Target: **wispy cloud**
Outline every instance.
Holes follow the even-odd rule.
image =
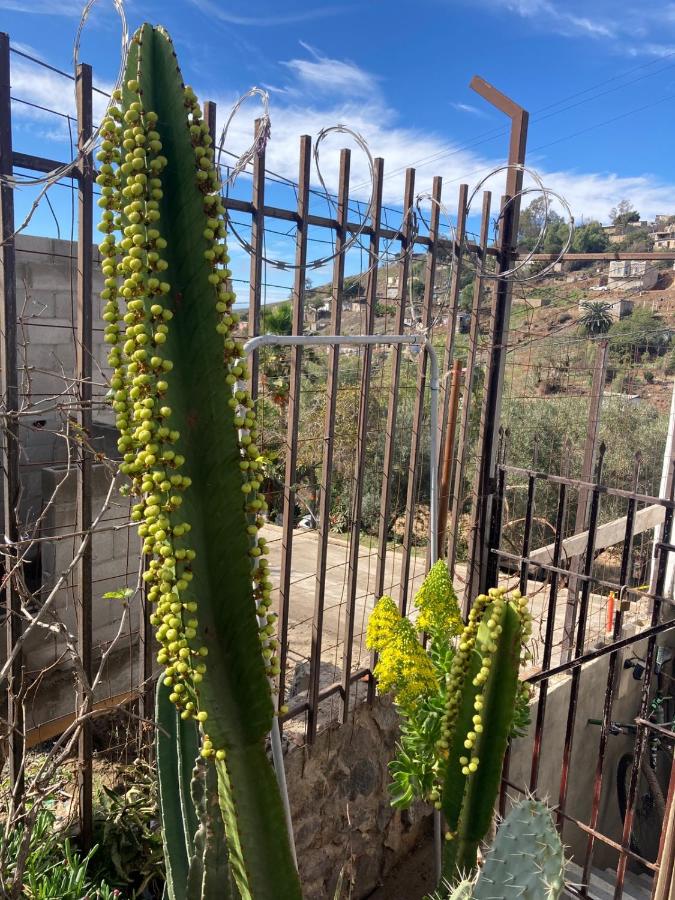
[[[273,12],[254,16],[240,15],[224,9],[221,5],[209,0],[190,0],[191,3],[202,11],[219,19],[227,24],[252,27],[274,27],[295,24],[334,16],[344,13],[345,6],[324,6],[284,13]]]
[[[83,3],[78,0],[0,0],[0,10],[11,12],[25,13],[29,14],[63,16],[80,16],[83,8]]]
[[[361,68],[353,62],[325,57],[305,43],[302,44],[313,55],[314,59],[298,58],[281,63],[294,74],[297,88],[314,92],[333,92],[354,97],[371,95],[378,90],[378,78]]]
[[[477,107],[469,104],[458,102],[452,102],[451,106],[458,111],[483,118],[487,115],[484,111]]]
[[[365,138],[372,154],[385,158],[384,200],[387,204],[400,206],[404,185],[404,169],[418,160],[416,184],[419,191],[429,190],[433,175],[441,175],[444,183],[444,202],[449,210],[454,210],[458,185],[463,180],[474,186],[487,172],[504,162],[501,158],[464,148],[449,135],[411,128],[401,124],[397,113],[388,106],[380,91],[374,90],[364,97],[361,92],[372,76],[362,69],[357,79],[345,79],[343,92],[309,91],[306,80],[307,70],[299,66],[287,66],[289,77],[272,106],[272,138],[267,148],[266,159],[269,169],[292,180],[297,179],[299,134],[316,135],[322,128],[339,122],[347,124]],[[675,185],[648,173],[624,174],[548,168],[543,160],[532,162],[546,185],[566,198],[576,218],[585,217],[607,221],[610,209],[626,197],[646,217],[675,206]],[[332,137],[322,146],[321,163],[322,173],[330,190],[337,190],[340,147],[350,144],[349,139],[341,135]],[[359,148],[354,148],[351,169],[352,196],[361,199],[367,198],[369,177],[367,160]],[[244,113],[233,121],[227,149],[240,154],[250,143],[251,121]],[[218,106],[224,121],[235,97],[220,97]],[[312,65],[323,59],[316,50],[306,47],[313,58],[304,62]],[[504,189],[497,179],[488,186],[497,197]],[[455,107],[468,114],[468,104],[454,103]],[[322,74],[318,84],[325,84]]]
[[[570,3],[557,4],[549,0],[487,0],[484,4],[492,8],[502,8],[534,22],[549,31],[566,35],[579,35],[595,38],[612,38],[617,35],[618,31],[615,19],[609,19],[591,18],[587,15],[578,13],[570,9]]]

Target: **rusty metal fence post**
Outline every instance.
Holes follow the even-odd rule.
[[[0,187],[0,288],[3,294],[0,309],[0,329],[2,340],[0,367],[0,400],[3,405],[2,450],[2,479],[4,543],[7,549],[2,565],[3,587],[3,610],[6,658],[11,656],[21,639],[22,627],[20,598],[15,586],[15,576],[10,572],[13,565],[13,548],[18,538],[17,505],[20,493],[18,423],[16,416],[19,406],[17,351],[17,319],[13,189],[4,183]],[[14,805],[21,803],[24,786],[24,725],[21,698],[23,657],[20,651],[14,657],[7,682],[7,720],[9,724],[9,775]],[[0,174],[11,176],[13,172],[9,39],[8,34],[0,33]]]
[[[91,153],[83,154],[83,150],[92,133],[92,71],[89,65],[79,64],[76,75],[78,131],[78,220],[77,273],[76,372],[79,398],[78,421],[78,463],[76,473],[76,528],[82,541],[92,525],[92,380],[93,324],[92,291],[93,211],[93,161]],[[78,712],[82,715],[90,710],[93,699],[89,694],[93,671],[92,652],[92,539],[91,535],[76,571],[76,605],[78,625],[78,648],[86,685],[78,684]],[[78,745],[78,778],[81,839],[85,850],[92,844],[92,727],[90,719],[82,721]]]
[[[471,597],[487,590],[488,545],[492,503],[496,487],[495,470],[498,433],[499,429],[511,305],[512,286],[508,277],[499,277],[497,281],[490,325],[490,354],[487,368],[485,392],[482,405],[479,442],[477,456],[479,463],[472,514],[472,537],[464,603],[466,612]],[[503,199],[499,237],[499,275],[510,269],[517,239],[519,216],[519,203],[517,199],[522,186],[529,114],[520,106],[480,78],[475,77],[470,84],[481,96],[511,119],[511,128],[506,185],[506,195]]]

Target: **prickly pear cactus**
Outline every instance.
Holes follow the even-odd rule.
[[[432,799],[443,813],[447,829],[443,855],[443,874],[451,882],[459,871],[470,872],[475,869],[479,842],[485,838],[491,824],[500,783],[504,755],[513,723],[519,692],[528,690],[520,684],[518,675],[531,625],[526,599],[517,591],[508,594],[503,588],[496,588],[476,599],[458,643],[447,681],[446,703],[437,750],[442,763],[438,771],[438,783]]]
[[[451,891],[448,897],[448,900],[473,900],[473,890],[474,886],[472,881],[460,881]]]
[[[268,679],[278,673],[266,545],[259,533],[265,502],[260,493],[260,458],[253,401],[242,386],[246,371],[237,337],[221,199],[212,143],[194,92],[184,86],[171,42],[164,30],[144,24],[131,41],[124,87],[103,120],[99,170],[104,316],[112,375],[111,398],[120,435],[121,468],[137,501],[133,509],[147,562],[145,577],[163,672],[157,729],[175,739],[159,742],[160,791],[167,855],[178,854],[176,866],[168,859],[168,891],[172,900],[183,899],[197,841],[204,860],[211,857],[208,833],[197,834],[197,816],[190,800],[190,782],[198,729],[199,753],[215,771],[220,809],[226,832],[230,865],[241,897],[262,900],[300,897],[277,784],[263,746],[272,723],[273,703]],[[229,897],[224,880],[217,896]]]
[[[473,890],[473,900],[553,900],[560,898],[564,885],[565,861],[563,847],[549,810],[545,804],[528,798],[514,806],[499,827],[493,846],[488,853]]]

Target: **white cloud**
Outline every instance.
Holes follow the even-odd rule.
[[[12,60],[11,79],[12,96],[17,99],[27,101],[45,108],[39,109],[20,102],[13,103],[13,117],[22,122],[32,122],[38,126],[40,138],[47,140],[68,141],[69,137],[68,123],[61,116],[66,115],[75,116],[74,81],[19,57]],[[105,111],[107,99],[95,91],[93,97],[93,108],[94,120],[98,121]],[[111,85],[100,85],[103,90],[111,90]],[[60,116],[44,110],[53,110]],[[77,129],[72,125],[74,135]]]
[[[382,156],[385,161],[384,203],[400,207],[406,168],[418,161],[416,183],[417,191],[429,191],[433,174],[442,175],[444,183],[444,203],[454,213],[459,182],[466,181],[471,187],[493,168],[504,163],[500,151],[493,156],[468,149],[442,135],[401,125],[397,112],[388,107],[380,93],[375,89],[362,96],[363,86],[370,83],[370,74],[348,63],[355,70],[354,77],[344,79],[341,91],[333,91],[330,97],[321,90],[309,90],[305,67],[289,66],[291,77],[271,107],[272,135],[266,155],[268,169],[294,181],[298,178],[299,134],[316,135],[321,129],[336,123],[345,123],[365,138],[373,156]],[[530,163],[538,171],[545,185],[565,196],[578,220],[582,216],[607,221],[609,210],[626,197],[646,217],[675,208],[675,186],[647,173],[626,176],[611,172],[589,172],[547,169],[544,161]],[[337,190],[339,150],[342,146],[353,146],[348,137],[342,134],[330,136],[321,146],[321,167],[328,189]],[[353,147],[351,170],[352,196],[367,200],[369,179],[367,160],[359,147]],[[244,111],[232,122],[227,149],[240,154],[250,142],[252,116]],[[220,117],[223,122],[236,98],[228,97],[219,100]],[[325,84],[321,54],[308,47],[315,59],[302,62],[320,65],[319,86]],[[503,191],[503,174],[488,185],[495,200]],[[455,107],[465,111],[468,104],[454,103]],[[312,180],[315,185],[319,181],[313,169]]]
[[[297,81],[296,88],[304,91],[340,93],[350,96],[367,96],[376,92],[378,88],[377,78],[351,62],[322,56],[307,45],[302,45],[313,54],[314,59],[293,59],[282,63],[293,75]]]
[[[456,110],[480,117],[485,117],[486,113],[482,110],[472,105],[459,102],[454,102],[450,104]]]
[[[569,9],[569,3],[556,4],[548,0],[482,0],[489,7],[501,7],[522,17],[535,21],[547,30],[565,35],[578,34],[594,38],[612,38],[617,35],[618,29],[614,19],[601,20],[577,14]]]
[[[265,27],[274,27],[305,22],[337,15],[345,12],[345,7],[337,6],[323,6],[281,14],[273,13],[254,16],[239,15],[223,9],[221,5],[209,0],[190,0],[190,2],[206,14],[211,15],[228,24],[240,26]]]

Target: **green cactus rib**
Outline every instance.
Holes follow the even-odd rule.
[[[492,847],[488,853],[473,890],[473,900],[557,900],[563,891],[565,863],[564,850],[549,809],[542,803],[529,798],[515,805],[501,824]]]
[[[210,139],[194,94],[184,87],[171,42],[164,31],[144,24],[132,39],[120,109],[111,108],[102,126],[101,162],[103,257],[106,339],[111,346],[112,392],[123,456],[122,471],[132,477],[132,491],[143,498],[133,509],[149,560],[145,577],[161,650],[157,660],[167,668],[164,681],[183,721],[197,720],[202,729],[201,756],[218,761],[220,790],[231,794],[220,803],[231,811],[225,828],[230,852],[241,847],[240,893],[261,900],[300,898],[300,888],[291,855],[279,791],[263,745],[272,723],[273,706],[268,678],[277,672],[268,570],[258,514],[264,505],[257,474],[259,467],[253,403],[240,386],[246,370],[236,359],[243,353],[234,336],[233,295],[229,289],[223,215]],[[173,760],[162,790],[168,814],[171,777],[176,791],[181,775]],[[183,779],[189,761],[182,748]]]
[[[182,886],[187,884],[188,875],[193,849],[194,836],[197,829],[197,818],[190,796],[190,777],[186,778],[186,773],[182,760],[191,755],[193,762],[199,751],[198,733],[194,723],[181,720],[173,703],[168,699],[169,689],[159,684],[156,697],[156,717],[157,727],[156,750],[158,771],[163,775],[159,780],[159,801],[163,827],[162,832],[166,871],[166,883],[170,900],[181,900]]]
[[[443,875],[450,881],[454,880],[458,870],[469,872],[475,869],[478,845],[485,836],[492,821],[495,799],[499,788],[503,759],[512,723],[517,692],[522,643],[529,630],[529,617],[525,610],[525,602],[518,593],[507,597],[503,589],[493,589],[490,595],[477,598],[464,631],[451,669],[446,715],[440,749],[446,756],[440,792],[442,808],[448,830],[443,851]]]
[[[223,820],[219,806],[217,776],[215,767],[206,760],[199,758],[194,768],[191,786],[191,793],[195,809],[199,811],[199,825],[194,838],[194,851],[190,864],[187,885],[187,900],[201,900],[206,897],[218,897],[222,900],[237,900],[240,896],[232,877],[227,853]]]

